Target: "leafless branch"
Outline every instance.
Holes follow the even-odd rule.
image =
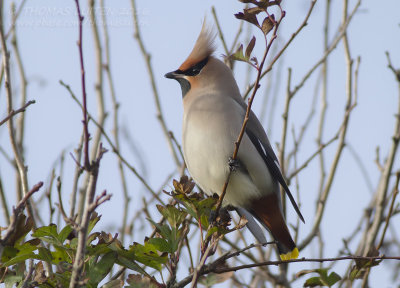
[[[12,116],[8,121],[8,128],[10,141],[17,167],[22,187],[23,194],[26,195],[29,190],[28,186],[27,169],[24,163],[23,158],[19,149],[15,133],[14,126],[14,122]],[[11,85],[10,71],[9,60],[9,54],[5,37],[4,32],[3,21],[0,21],[0,36],[2,55],[3,66],[4,72],[4,76],[5,86],[7,98],[7,111],[9,115],[12,114],[13,108],[13,97]],[[27,206],[28,215],[33,218],[34,227],[36,227],[35,220],[34,220],[32,207],[28,199]],[[2,9],[3,3],[0,3],[0,16],[3,12]]]
[[[100,161],[103,155],[106,151],[100,144],[100,149],[98,150],[98,154],[94,162],[90,166],[90,175],[88,187],[88,191],[86,193],[85,204],[81,221],[79,224],[78,235],[78,244],[74,262],[72,269],[71,281],[69,287],[71,288],[75,288],[79,280],[82,275],[82,271],[84,263],[84,259],[86,248],[86,241],[88,230],[89,223],[93,210],[98,206],[92,204],[97,202],[94,199],[96,189],[99,169]],[[100,201],[106,201],[108,197],[103,197],[98,200]]]
[[[272,68],[276,61],[280,58],[283,53],[291,43],[301,31],[307,24],[308,20],[310,17],[317,0],[312,0],[311,3],[310,7],[306,15],[304,20],[297,30],[293,33],[291,37],[273,59],[269,65],[263,72],[260,77],[260,79],[264,77],[268,72],[272,70]],[[250,85],[249,85],[248,89],[244,92],[243,97],[243,98],[247,98],[248,95],[253,88],[256,87],[256,82]]]
[[[164,203],[151,187],[149,185],[146,181],[132,165],[122,156],[109,136],[104,130],[104,128],[99,125],[96,120],[94,120],[90,114],[89,112],[88,115],[93,123],[101,130],[104,137],[107,142],[111,147],[113,153],[117,155],[118,157],[125,165],[139,180],[146,188],[160,203]],[[66,88],[70,94],[70,95],[77,104],[82,107],[82,105],[77,98],[71,89],[69,85],[66,84],[62,81],[60,81],[60,84]]]
[[[32,104],[36,103],[36,101],[34,100],[29,100],[25,105],[20,108],[16,110],[11,110],[11,111],[8,116],[7,116],[2,120],[0,122],[0,126],[7,122],[11,118],[18,114],[18,113],[25,112],[26,108]]]
[[[340,131],[338,143],[335,155],[323,190],[319,198],[317,205],[317,209],[312,228],[310,232],[300,245],[298,245],[300,250],[307,246],[315,236],[319,228],[325,209],[326,205],[325,205],[332,186],[333,180],[336,174],[339,161],[341,157],[345,142],[351,112],[355,105],[352,87],[353,83],[352,70],[353,61],[351,57],[348,43],[346,30],[344,30],[343,37],[343,41],[345,49],[346,69],[346,100],[345,111],[343,119],[342,129]],[[347,5],[343,5],[345,6],[343,13],[342,27],[346,27],[346,23],[349,23],[349,18],[352,16],[347,14]],[[360,1],[358,1],[352,13],[356,12],[356,8],[360,5]]]
[[[83,105],[82,109],[83,115],[83,126],[85,139],[84,140],[84,163],[83,167],[88,170],[90,165],[89,154],[89,142],[90,136],[88,128],[87,107],[87,95],[86,90],[85,71],[83,53],[83,46],[82,42],[83,36],[83,22],[84,18],[81,13],[80,5],[79,4],[79,0],[75,0],[75,1],[79,23],[79,36],[77,44],[78,45],[80,64],[82,96],[82,101]]]
[[[169,130],[167,126],[163,115],[157,87],[151,62],[151,56],[144,46],[144,41],[143,41],[139,25],[138,14],[136,7],[136,0],[131,0],[132,13],[133,17],[134,27],[135,31],[134,36],[139,46],[141,52],[145,61],[150,80],[157,111],[157,118],[159,121],[163,132],[167,142],[172,156],[175,163],[177,167],[181,167],[181,164],[179,160],[175,150],[171,139],[169,136]]]
[[[202,270],[198,272],[199,276],[205,275],[211,273],[224,273],[232,271],[237,271],[256,267],[271,266],[277,266],[282,264],[293,263],[318,262],[316,263],[327,262],[333,262],[349,260],[365,260],[369,261],[386,260],[393,260],[400,261],[400,256],[383,256],[370,257],[358,256],[347,256],[332,258],[308,258],[294,259],[286,261],[268,261],[257,263],[237,266],[235,267],[225,267],[220,265],[220,263],[215,264],[215,261],[209,265],[205,265]],[[192,281],[194,274],[191,274],[172,287],[175,288],[179,288],[184,287]]]
[[[12,216],[10,222],[10,224],[7,229],[4,235],[0,241],[0,256],[2,255],[4,247],[4,245],[12,235],[15,231],[18,217],[23,211],[27,205],[28,201],[33,194],[38,191],[43,186],[43,182],[38,183],[32,187],[32,189],[27,192],[18,204],[13,210]]]

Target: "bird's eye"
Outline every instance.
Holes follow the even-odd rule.
[[[194,65],[190,68],[184,71],[183,74],[189,76],[195,76],[199,74],[203,68],[207,63],[208,61],[208,57],[198,63]]]

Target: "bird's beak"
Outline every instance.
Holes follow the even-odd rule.
[[[177,70],[170,72],[165,74],[164,76],[167,78],[172,79],[177,79],[179,77],[179,73],[178,75]]]

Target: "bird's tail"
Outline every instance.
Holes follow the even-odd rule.
[[[287,226],[281,212],[280,207],[279,200],[275,194],[270,194],[258,199],[251,202],[251,205],[248,210],[260,221],[265,228],[269,230],[272,235],[277,242],[278,251],[280,255],[281,260],[285,260],[296,259],[299,255],[299,251],[290,234]]]

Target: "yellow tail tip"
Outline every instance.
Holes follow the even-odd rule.
[[[284,261],[298,258],[299,254],[299,251],[297,247],[295,248],[291,251],[285,254],[280,254],[280,259]]]

